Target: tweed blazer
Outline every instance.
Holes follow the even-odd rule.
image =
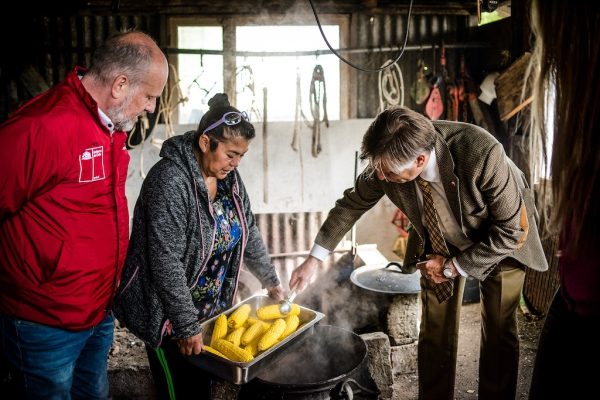
[[[463,233],[474,244],[467,249],[453,252],[462,269],[472,277],[483,280],[501,260],[511,257],[527,267],[544,272],[548,267],[539,236],[537,226],[539,218],[535,206],[533,191],[529,188],[524,175],[506,155],[501,144],[488,132],[474,125],[464,123],[444,121],[433,121],[437,134],[435,145],[438,165],[443,185],[451,210]],[[322,247],[332,250],[360,217],[371,208],[385,195],[407,216],[411,223],[403,271],[410,273],[415,271],[415,263],[424,258],[424,229],[417,199],[417,185],[415,181],[400,183],[381,181],[367,170],[358,176],[354,188],[348,188],[330,211],[315,240]]]

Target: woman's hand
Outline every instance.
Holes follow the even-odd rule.
[[[272,287],[268,288],[267,287],[268,296],[273,299],[280,301],[284,299],[284,293],[283,289],[281,285],[280,285]]]
[[[182,339],[175,339],[178,347],[181,353],[188,356],[193,354],[196,355],[200,354],[203,348],[203,338],[202,332],[194,336]]]

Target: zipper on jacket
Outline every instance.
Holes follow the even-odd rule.
[[[213,220],[214,225],[212,237],[211,242],[208,253],[203,264],[200,268],[198,274],[194,278],[192,282],[192,286],[188,289],[192,289],[195,284],[200,276],[205,270],[211,255],[214,246],[214,242],[216,234],[216,221],[213,214],[210,198],[207,193],[207,197],[209,213]],[[192,180],[194,184],[194,194],[196,199],[196,203],[199,223],[200,237],[203,244],[202,229],[202,223],[200,215],[200,207],[198,199],[198,190],[196,182],[192,176]]]
[[[116,255],[115,272],[113,280],[112,292],[107,305],[107,310],[112,310],[117,293],[118,287],[118,283],[120,279],[119,275],[120,251],[120,239],[119,232],[120,228],[119,219],[118,195],[117,190],[118,178],[118,165],[115,165],[115,159],[116,153],[114,148],[114,132],[110,132],[111,150],[112,155],[113,181],[112,183],[114,196],[115,206],[116,248]],[[127,201],[126,197],[124,201]]]
[[[235,299],[239,283],[239,277],[243,265],[244,255],[245,249],[248,241],[249,229],[247,223],[246,216],[239,204],[242,200],[239,194],[239,186],[236,178],[234,185],[232,189],[232,195],[242,227],[242,241],[241,246],[240,261],[237,272],[236,276],[234,289],[232,297],[232,300]]]

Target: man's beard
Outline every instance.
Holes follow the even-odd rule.
[[[112,109],[107,110],[106,114],[110,118],[114,125],[115,130],[128,132],[134,128],[138,118],[137,114],[135,117],[130,117],[126,115],[126,109],[131,105],[133,98],[136,94],[136,90],[132,90],[123,101],[121,104],[117,106]]]

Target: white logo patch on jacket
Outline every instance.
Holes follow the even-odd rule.
[[[102,145],[97,147],[88,148],[80,155],[79,159],[80,169],[79,182],[92,182],[105,179],[104,162],[103,156],[104,154]]]

